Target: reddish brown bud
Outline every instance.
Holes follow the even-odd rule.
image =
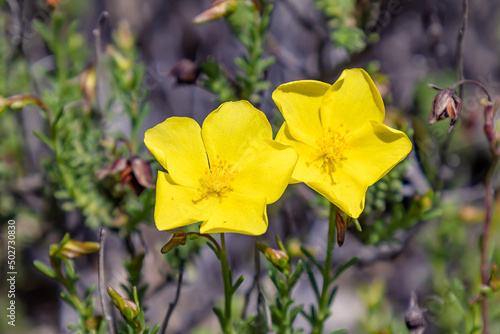
[[[131,158],[131,165],[132,171],[138,183],[145,188],[149,188],[153,189],[156,187],[153,183],[153,174],[150,165],[143,160],[137,157]]]
[[[238,5],[238,0],[215,0],[208,9],[197,16],[193,19],[193,23],[198,24],[204,23],[221,17],[227,16],[234,12]]]
[[[183,59],[175,64],[168,74],[174,76],[177,80],[177,84],[194,84],[198,77],[200,72],[200,68],[192,61],[187,59]]]
[[[455,89],[450,88],[440,90],[433,100],[432,108],[429,120],[429,124],[433,124],[442,119],[450,118],[450,125],[448,129],[448,133],[450,132],[458,118],[459,118],[462,106],[462,101],[457,95]],[[433,85],[429,85],[433,88],[440,89]]]
[[[148,163],[138,157],[133,157],[129,159],[121,157],[111,163],[108,168],[104,170],[100,170],[95,173],[98,178],[102,179],[110,175],[119,173],[120,182],[123,184],[129,184],[138,197],[146,187],[147,188],[155,189],[153,182],[153,176],[151,168]]]
[[[161,251],[162,255],[167,253],[173,249],[179,246],[184,245],[186,244],[187,236],[185,232],[181,231],[180,232],[174,233],[173,237],[162,247]]]
[[[269,247],[261,242],[259,240],[256,244],[258,248],[274,266],[286,275],[290,274],[290,268],[289,257],[287,253],[283,250],[274,249]]]
[[[338,209],[335,216],[335,222],[337,230],[337,243],[340,248],[344,243],[345,239],[345,237],[348,225],[352,222],[352,218],[346,215],[342,210]]]

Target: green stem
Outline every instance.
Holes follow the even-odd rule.
[[[290,281],[291,274],[287,274],[285,280],[286,285],[286,289],[283,293],[281,297],[281,302],[283,306],[282,312],[284,320],[281,324],[279,331],[278,329],[278,334],[290,334],[293,332],[291,326],[292,324],[289,313],[291,292],[289,281]]]
[[[335,236],[335,219],[336,207],[331,202],[330,207],[330,212],[328,234],[328,241],[327,245],[325,262],[322,270],[323,284],[319,302],[319,306],[317,322],[313,324],[312,334],[321,334],[323,330],[324,321],[325,322],[329,315],[329,308],[328,301],[329,303],[330,285],[332,281],[332,277],[330,273],[331,269],[332,258],[334,246]]]
[[[221,245],[219,256],[219,260],[221,261],[221,264],[224,286],[225,302],[224,319],[222,326],[223,334],[232,334],[233,332],[231,316],[232,286],[232,280],[230,271],[229,271],[227,259],[224,233],[220,233]]]

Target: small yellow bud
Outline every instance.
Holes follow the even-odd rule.
[[[107,48],[107,52],[111,57],[121,71],[125,72],[129,70],[132,66],[132,62],[131,60],[124,57],[114,46],[108,44]]]
[[[258,248],[274,266],[286,275],[290,274],[290,269],[289,256],[285,251],[271,248],[262,243],[259,240],[256,244]]]
[[[227,16],[234,12],[238,6],[238,0],[217,0],[212,3],[208,9],[200,14],[194,18],[192,22],[195,24],[199,24],[207,22],[214,20],[218,18]]]
[[[131,28],[129,22],[125,20],[120,20],[118,24],[118,28],[116,32],[115,33],[115,40],[117,45],[120,49],[125,50],[127,51],[132,49],[135,43],[135,38],[131,30]]]

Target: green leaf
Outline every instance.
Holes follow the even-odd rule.
[[[358,262],[359,258],[358,257],[354,257],[338,268],[334,276],[334,280],[339,276],[346,270],[357,262]]]
[[[220,262],[219,252],[211,242],[207,242],[207,244],[212,250],[215,254],[219,260]]]
[[[308,263],[304,263],[305,269],[310,281],[316,296],[318,300],[320,299],[320,295],[318,287],[316,280],[312,271],[312,269]]]
[[[50,139],[42,133],[36,130],[34,130],[33,133],[36,137],[52,150],[53,150],[52,143]]]
[[[217,316],[222,328],[224,325],[224,315],[222,311],[219,307],[214,307],[213,310],[216,315]]]
[[[151,329],[150,333],[152,334],[156,334],[160,328],[160,325],[158,324],[156,325]]]
[[[339,329],[341,330],[337,330],[329,333],[330,334],[344,334],[348,333],[348,330],[346,329]]]
[[[42,261],[35,260],[33,263],[36,268],[44,274],[47,275],[47,276],[55,279],[57,276],[57,275],[54,270],[50,267],[41,262]]]
[[[303,272],[304,268],[303,261],[301,260],[300,259],[297,263],[294,273],[291,276],[289,282],[289,288],[292,289],[298,281],[298,280]]]
[[[323,267],[321,265],[307,249],[303,246],[300,247],[300,248],[302,252],[309,260],[310,261],[318,268],[318,270],[322,272],[323,271]]]
[[[304,306],[305,305],[299,305],[291,310],[290,315],[290,322],[293,323],[296,317],[302,310]]]
[[[238,278],[234,284],[231,289],[231,294],[234,294],[237,289],[242,283],[244,280],[244,276],[242,275],[239,277]]]
[[[328,300],[328,306],[331,306],[332,303],[338,290],[338,286],[334,286],[331,292],[330,293]]]

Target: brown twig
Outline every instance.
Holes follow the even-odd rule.
[[[485,205],[486,215],[483,227],[481,250],[481,262],[480,266],[481,278],[482,285],[488,285],[489,277],[489,264],[488,257],[491,233],[491,227],[494,192],[492,182],[492,177],[496,169],[499,158],[496,154],[491,164],[485,179],[486,196],[485,201]],[[488,299],[484,297],[481,301],[481,313],[483,325],[483,334],[489,334],[488,303]]]
[[[167,312],[161,327],[160,332],[161,333],[165,334],[167,329],[168,323],[172,313],[178,302],[180,295],[183,277],[183,264],[180,265],[177,283],[176,293],[174,301],[170,302]]]
[[[458,78],[460,81],[464,80],[464,68],[463,64],[464,42],[464,38],[467,27],[468,19],[468,0],[463,0],[463,9],[462,24],[458,31],[455,54]],[[453,131],[447,137],[441,148],[439,156],[441,165],[443,165],[446,158],[447,152],[453,136]],[[463,97],[463,88],[464,87],[460,86],[458,95],[461,100]],[[437,190],[443,187],[443,182],[439,180]]]
[[[456,54],[457,71],[459,80],[464,80],[463,52],[464,48],[464,37],[468,22],[468,0],[463,0],[463,13],[462,26],[459,28],[457,37]],[[463,90],[461,86],[459,92],[459,97],[462,98],[463,94]]]
[[[105,300],[104,296],[107,295],[106,290],[104,279],[104,248],[106,236],[106,232],[104,228],[101,228],[100,233],[99,241],[100,245],[99,251],[98,272],[98,288],[101,305],[104,314],[104,318],[108,325],[108,329],[110,334],[115,334],[116,332],[115,327],[115,323],[113,317],[109,311],[108,304]]]

